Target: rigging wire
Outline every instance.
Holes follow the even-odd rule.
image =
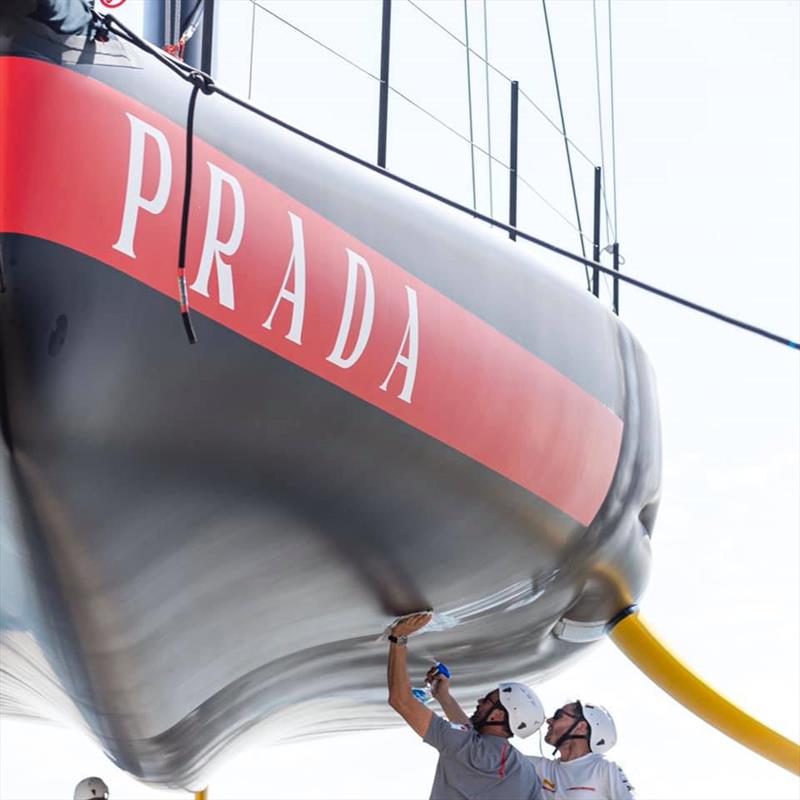
[[[573,229],[586,243],[593,244],[592,240],[577,227],[575,223],[550,202],[530,183],[522,176],[518,174],[516,178],[523,184],[543,202],[548,207]]]
[[[250,60],[248,78],[248,99],[252,99],[253,74],[254,58],[255,32],[256,8],[255,2],[252,5],[251,30],[250,55]]]
[[[484,41],[485,63],[486,108],[487,110],[487,148],[490,155],[490,159],[488,163],[489,175],[489,198],[490,216],[494,216],[493,203],[493,172],[491,158],[492,145],[491,138],[491,120],[490,97],[489,67],[488,38],[488,29],[487,0],[483,0]]]
[[[456,42],[463,47],[467,47],[466,43],[449,29],[429,14],[412,0],[405,0],[422,15]],[[518,93],[563,137],[565,133],[532,98],[520,88]],[[485,64],[487,70],[491,70],[511,85],[513,79],[489,61],[487,56],[485,57],[471,48],[469,52]],[[572,140],[568,139],[573,148],[577,152],[591,165],[595,166],[591,158]]]
[[[474,142],[472,129],[471,94],[470,89],[470,137],[466,136],[399,90],[390,85],[389,90],[470,146],[472,158],[473,194],[473,207],[477,208],[474,161],[474,150],[478,151],[489,159],[490,171],[494,162],[509,172],[510,166],[492,154],[491,149],[487,150]],[[252,0],[254,7],[267,11],[275,18],[334,55],[378,81],[378,77],[351,61],[345,56],[289,22],[275,12],[260,5],[256,0]],[[567,217],[529,182],[519,175],[518,179],[528,187],[542,202],[562,219],[586,241],[590,241],[578,226]],[[427,15],[423,10],[419,9],[421,13],[428,17],[463,46],[466,46],[460,39]],[[487,69],[491,66],[488,60],[483,58],[473,50],[468,48],[468,52],[479,57],[487,65]],[[407,1],[416,7],[412,0]]]
[[[563,134],[572,191],[578,227],[581,232],[580,242],[582,254],[586,258],[586,253],[582,231],[582,227],[570,151],[567,135],[559,84],[546,4],[546,0],[542,0],[542,6],[544,14],[555,84]],[[588,268],[585,266],[585,275],[587,283],[587,289],[591,292],[591,285]]]
[[[601,168],[603,177],[602,186],[602,193],[605,211],[605,218],[606,236],[607,242],[611,242],[610,225],[610,217],[608,206],[605,175],[607,175],[605,162],[604,133],[604,129],[602,115],[602,108],[601,87],[599,67],[599,52],[597,30],[596,0],[592,0],[594,42],[595,70],[597,97],[598,120],[600,149],[601,157]]]
[[[596,0],[592,0],[595,69],[597,96],[598,122],[601,157],[601,186],[604,210],[604,219],[606,231],[606,241],[611,242],[610,223],[606,186],[606,171],[604,149],[604,131],[602,113],[602,102],[599,63],[599,52],[597,30]],[[603,273],[602,277],[608,296],[612,295],[607,276]]]
[[[608,0],[608,27],[609,49],[610,91],[611,123],[612,143],[612,167],[613,189],[613,201],[614,217],[613,228],[615,241],[618,241],[617,200],[616,165],[615,115],[614,93],[613,64],[612,28],[611,9],[611,0]]]
[[[99,22],[100,29],[109,32],[114,25],[114,33],[154,57],[184,80],[194,83],[193,75],[201,75],[206,83],[203,92],[209,94],[216,93],[233,103],[268,121],[349,161],[443,204],[464,213],[573,261],[591,267],[645,291],[723,322],[800,351],[800,343],[694,302],[589,260],[461,204],[345,151],[270,114],[214,84],[211,78],[171,58],[133,32],[111,14],[101,15],[97,12],[92,13]]]
[[[195,4],[192,10],[181,24],[181,33],[187,30],[190,24],[198,23],[202,15],[200,10],[205,0],[196,0]],[[178,11],[181,9],[175,9]]]
[[[194,6],[183,22],[180,21],[180,2],[176,3],[173,12],[173,18],[169,26],[169,42],[164,45],[165,51],[183,61],[186,43],[192,38],[199,26],[202,19],[202,8],[203,0],[196,0]]]
[[[477,208],[474,143],[473,120],[472,96],[470,58],[468,12],[467,0],[464,0],[464,17],[466,44],[466,68],[468,95],[469,133],[471,168],[473,208]]]
[[[388,90],[396,95],[470,146],[472,159],[473,195],[473,207],[477,208],[474,161],[474,150],[478,151],[489,159],[490,170],[494,162],[509,172],[510,166],[482,147],[474,142],[472,127],[471,94],[470,89],[470,137],[466,136],[396,88],[389,84]],[[274,18],[284,23],[298,33],[380,83],[379,78],[342,54],[286,20],[275,12],[262,6],[255,0],[251,0],[253,6],[268,12]],[[591,242],[587,236],[552,203],[548,200],[526,180],[519,174],[518,179],[523,183],[553,211],[577,232],[584,241]],[[423,10],[419,9],[421,13],[428,17],[463,46],[466,46],[460,39],[427,15]],[[470,53],[477,56],[490,68],[490,63],[472,49],[468,49],[468,58]],[[416,7],[412,0],[407,1]],[[562,136],[564,132],[557,128]],[[585,251],[582,244],[583,256]]]
[[[269,14],[273,17],[343,61],[379,83],[381,78],[336,50],[295,25],[268,8],[262,5],[255,0],[250,1],[261,10]]]
[[[389,90],[418,110],[468,144],[507,170],[509,166],[475,143],[469,138],[396,88],[390,85]],[[270,9],[266,8],[255,0],[251,0],[254,6],[266,12],[298,33],[326,50],[338,58],[379,83],[382,82],[380,78],[334,49],[291,23]]]
[[[563,137],[581,157],[592,167],[597,166],[594,162],[572,139],[568,137],[560,127],[544,113],[538,104],[520,87],[519,94],[550,123],[553,128],[558,132],[559,136]]]
[[[474,149],[490,158],[492,162],[497,163],[505,169],[510,171],[510,166],[506,164],[500,159],[493,155],[483,148],[473,142],[466,136],[439,118],[403,93],[389,85],[389,90],[418,110],[452,133],[466,143],[471,145]]]

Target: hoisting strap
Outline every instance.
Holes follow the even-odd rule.
[[[669,651],[640,618],[637,610],[621,619],[610,631],[609,636],[628,658],[655,683],[693,713],[746,747],[787,770],[800,776],[800,745],[783,736],[752,717],[715,691]]]

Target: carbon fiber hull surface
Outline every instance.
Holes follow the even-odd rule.
[[[385,646],[375,638],[393,616],[432,607],[440,624],[411,650],[412,668],[421,675],[433,655],[452,664],[466,696],[501,678],[539,680],[587,648],[553,634],[559,620],[602,623],[639,598],[646,584],[660,480],[660,440],[653,378],[644,354],[623,324],[584,292],[575,292],[498,236],[214,97],[199,100],[187,268],[198,345],[189,346],[181,329],[174,288],[184,157],[180,124],[190,89],[156,63],[103,66],[97,53],[92,63],[69,67],[31,58],[3,57],[0,66],[9,94],[3,161],[2,260],[6,290],[0,297],[2,396],[2,574],[3,712],[77,721],[88,727],[120,766],[148,781],[186,787],[200,786],[204,767],[232,740],[255,725],[265,739],[389,725],[397,721],[385,703]],[[21,98],[38,88],[35,120]]]

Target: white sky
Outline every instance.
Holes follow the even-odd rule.
[[[619,234],[626,272],[797,340],[800,332],[800,3],[790,0],[691,3],[619,0],[612,6]],[[642,604],[644,617],[701,676],[751,713],[797,741],[800,737],[800,362],[798,353],[622,286],[622,318],[644,345],[658,377],[664,440],[664,493],[653,540],[654,574]],[[574,696],[610,707],[621,738],[611,756],[625,767],[641,798],[798,798],[800,781],[702,724],[651,684],[607,641],[556,679],[536,687],[549,711]],[[269,748],[251,740],[219,765],[209,784],[211,798],[427,798],[436,755],[405,728]],[[375,158],[375,82],[307,43],[261,11],[256,22],[266,42],[255,60],[254,98],[275,113],[370,158]],[[81,733],[5,719],[0,722],[0,798],[70,798],[73,785],[85,775],[100,774],[111,785],[113,799],[175,797],[176,793],[144,787],[119,771]],[[465,52],[401,0],[397,0],[393,24],[392,84],[466,134]],[[595,161],[600,160],[590,1],[552,2],[548,5],[570,137]],[[393,95],[388,167],[468,203],[471,199],[469,150]],[[540,4],[532,0],[489,0],[489,59],[520,85],[554,120],[558,117]],[[262,2],[376,74],[379,68],[380,4],[371,1]],[[573,220],[563,149],[556,135],[523,101],[520,171],[560,211]],[[246,0],[221,0],[221,32],[245,58],[217,64],[220,84],[247,93],[249,38],[235,28],[253,14]],[[578,239],[567,225],[521,187],[520,227],[576,249]],[[502,78],[490,79],[493,152],[506,163],[508,90]],[[475,141],[486,148],[485,88],[482,64],[472,59]],[[421,1],[419,5],[464,38],[463,4],[458,0]],[[576,155],[584,228],[591,228],[591,169]],[[606,4],[598,4],[605,124],[608,120]],[[482,3],[470,0],[470,41],[478,52],[483,50]],[[505,216],[507,185],[500,166],[494,172],[494,213]],[[486,158],[477,155],[479,209],[489,210]],[[581,268],[547,259],[580,285]],[[140,0],[128,0],[125,12],[134,21]],[[520,749],[538,754],[537,741],[527,740]]]

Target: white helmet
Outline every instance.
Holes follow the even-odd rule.
[[[538,730],[542,725],[545,719],[544,709],[536,693],[525,684],[514,682],[499,683],[499,701],[508,714],[508,722],[511,733],[525,739]]]
[[[583,716],[590,727],[589,745],[592,752],[603,753],[607,752],[617,742],[617,736],[615,724],[610,714],[604,707],[582,703]]]
[[[73,800],[107,800],[109,797],[109,791],[108,787],[104,781],[97,777],[88,777],[79,782],[75,788],[74,793]]]

